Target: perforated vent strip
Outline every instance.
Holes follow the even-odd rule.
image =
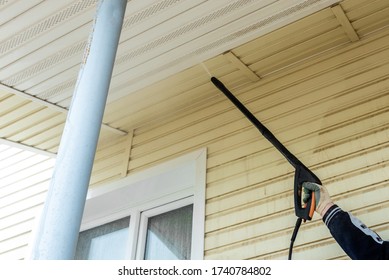
[[[167,8],[172,6],[182,1],[183,0],[165,0],[157,3],[139,12],[125,20],[123,24],[123,28],[127,28],[133,25],[145,20],[154,15],[162,11]]]
[[[128,62],[131,59],[144,53],[172,40],[206,24],[224,15],[232,12],[237,9],[241,8],[242,4],[247,4],[249,0],[240,0],[242,1],[237,1],[193,22],[186,25],[140,48],[118,58],[115,63],[117,65]],[[172,0],[170,1],[162,1],[148,8],[126,20],[123,26],[127,28],[131,26],[130,25],[145,19],[180,1],[177,0]],[[70,88],[74,87],[76,80],[72,80],[64,83],[39,94],[40,98],[47,100],[51,99],[66,91],[70,91]],[[251,2],[256,0],[250,0]]]
[[[65,92],[68,92],[70,97],[76,84],[76,79],[72,79],[67,81],[66,81],[57,85],[56,86],[45,91],[35,96],[37,96],[41,99],[45,100],[49,100],[62,94]],[[63,96],[62,99],[64,99],[68,96]]]
[[[9,0],[0,0],[0,6],[4,6],[4,5],[8,4]]]
[[[240,0],[224,7],[213,13],[203,17],[176,30],[142,47],[124,55],[118,58],[115,63],[117,65],[128,62],[131,59],[147,52],[159,46],[196,29],[228,13],[230,13],[239,8],[244,4],[250,3],[246,0]],[[13,76],[6,79],[4,83],[10,86],[14,86],[51,67],[66,60],[77,52],[81,52],[87,41],[83,41],[44,60]],[[179,0],[165,0],[157,3],[134,15],[126,20],[123,27],[126,28],[131,28],[131,25],[144,20],[181,1]],[[47,100],[68,91],[67,87],[73,87],[75,83],[73,79],[39,94],[40,98]],[[251,2],[256,0],[250,0]]]
[[[196,49],[191,52],[179,57],[169,61],[169,63],[165,64],[160,67],[154,68],[150,70],[147,75],[154,75],[159,73],[165,69],[176,65],[186,60],[200,55],[221,47],[243,36],[249,35],[251,33],[259,30],[287,16],[291,16],[296,13],[301,11],[321,1],[322,0],[307,0],[290,8],[284,10],[274,15],[257,22],[258,23],[253,24],[226,36],[216,41],[210,43],[200,48]],[[52,97],[60,94],[59,90],[60,91],[66,91],[65,83],[62,85],[54,88],[50,90],[43,93],[44,99],[52,98]],[[116,64],[122,63],[126,62],[129,58],[127,56],[123,56],[116,61]],[[117,87],[112,89],[113,92],[122,88],[124,85],[118,85]],[[69,81],[68,85],[75,83],[75,81]],[[197,21],[201,22],[202,18]],[[132,80],[127,82],[133,82]],[[185,27],[182,28],[185,30]]]
[[[171,32],[133,51],[126,54],[117,59],[116,63],[119,64],[126,62],[132,59],[137,56],[144,54],[152,50],[157,47],[159,47],[163,44],[166,44],[170,41],[184,35],[209,23],[216,20],[221,17],[233,12],[237,9],[241,8],[243,4],[245,5],[256,0],[240,0],[226,6],[210,14],[198,19]]]
[[[0,55],[10,51],[16,48],[37,36],[56,26],[72,17],[86,9],[95,4],[97,0],[82,0],[72,5],[50,17],[32,26],[20,33],[3,42],[0,46]]]
[[[206,52],[227,43],[232,41],[238,38],[263,28],[270,24],[277,22],[277,21],[293,14],[311,6],[318,2],[322,0],[307,0],[303,2],[264,19],[231,34],[225,37],[196,50],[191,53],[186,55],[185,57],[189,56],[198,55]]]
[[[322,0],[306,0],[306,1],[284,10],[260,21],[235,32],[224,37],[216,41],[210,43],[200,48],[196,49],[191,52],[181,56],[169,61],[169,63],[165,64],[160,67],[152,69],[147,75],[150,76],[157,74],[167,68],[172,67],[184,61],[194,57],[198,57],[203,54],[226,45],[239,38],[248,35],[253,32],[259,30],[288,16],[292,16],[294,14],[312,6],[321,1]],[[123,86],[119,86],[111,91],[114,91],[119,89]],[[133,81],[127,81],[130,83]]]
[[[30,79],[30,78],[39,74],[42,72],[47,70],[59,63],[63,62],[69,59],[70,57],[80,53],[84,50],[86,45],[86,41],[82,41],[63,50],[53,55],[48,58],[41,61],[27,68],[23,71],[4,80],[3,83],[9,86],[14,86],[21,83],[26,80]]]
[[[7,78],[2,82],[9,86],[14,86],[21,83],[26,80],[27,80],[52,67],[61,62],[66,61],[70,57],[75,55],[79,55],[85,48],[87,41],[85,40],[69,47],[69,48],[62,50],[61,52],[43,60],[21,72]],[[123,28],[131,28],[131,25],[137,23],[146,19],[151,16],[152,16],[177,3],[181,2],[181,0],[171,0],[167,1],[165,0],[157,3],[134,15],[127,19],[123,25]],[[52,96],[55,92],[52,92],[46,96],[48,97]]]
[[[167,63],[156,68],[152,68],[147,74],[152,75],[159,73],[165,69],[181,63],[186,60],[195,57],[213,50],[217,48],[219,49],[237,39],[257,31],[286,17],[289,17],[296,13],[316,4],[322,0],[307,0],[290,8],[283,10],[276,14],[267,18],[261,20],[253,24],[199,48],[195,49],[189,53],[178,56],[171,56],[174,58]],[[192,22],[158,39],[117,59],[116,64],[125,63],[136,56],[143,54],[149,51],[163,43],[165,43],[204,25],[210,23],[218,17],[224,16],[227,13],[231,12],[236,9],[241,8],[241,5],[249,3],[246,0],[237,1],[210,14]],[[42,71],[54,63],[62,61],[68,57],[74,52],[82,51],[78,47],[82,48],[82,44],[86,42],[80,42],[79,45],[70,47],[66,50],[49,58],[13,77],[8,79],[8,83],[14,83],[27,79],[32,75],[34,75],[34,71]],[[70,95],[76,83],[76,79],[71,79],[55,86],[37,95],[41,98],[46,100],[55,99],[63,99]],[[161,1],[138,14],[136,21],[135,18],[136,14],[133,19],[127,21],[127,27],[143,17],[151,16],[161,9],[178,2],[175,0],[169,1]],[[115,91],[124,85],[117,85],[119,86],[111,91]]]

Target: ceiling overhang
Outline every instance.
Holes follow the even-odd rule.
[[[381,0],[219,0],[132,0],[128,2],[103,122],[103,127],[99,141],[105,143],[121,137],[134,129],[151,125],[157,121],[167,121],[180,115],[198,111],[201,107],[218,101],[209,82],[208,71],[219,78],[234,90],[260,85],[270,78],[305,61],[346,44],[358,43],[378,31],[383,30],[389,25],[389,2]],[[9,0],[0,2],[0,99],[0,139],[53,153],[57,151],[86,45],[90,34],[98,0]]]
[[[226,51],[338,2],[337,0],[232,0],[228,1],[182,0],[133,0],[128,3],[115,65],[108,102],[111,102]],[[2,1],[0,8],[4,15],[0,29],[3,39],[0,43],[0,81],[5,86],[64,108],[69,107],[83,53],[91,27],[97,1],[35,1]]]

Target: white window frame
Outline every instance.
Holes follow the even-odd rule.
[[[193,197],[189,197],[182,199],[147,210],[141,213],[139,227],[138,245],[136,249],[136,259],[143,259],[145,254],[145,248],[147,236],[148,223],[148,219],[157,215],[171,211],[175,210],[188,205],[193,204]],[[191,249],[196,248],[197,244],[193,242],[193,237],[192,235],[192,240]],[[194,224],[192,221],[192,226]],[[191,234],[193,235],[193,230]]]
[[[99,187],[93,188],[88,191],[87,199],[81,226],[81,231],[83,231],[130,215],[128,259],[143,259],[145,235],[144,228],[148,217],[193,203],[192,244],[191,259],[203,260],[204,256],[204,236],[206,169],[206,147],[150,168],[133,174],[109,184]]]

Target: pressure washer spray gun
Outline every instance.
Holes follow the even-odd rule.
[[[302,184],[305,182],[311,182],[321,184],[320,179],[283,145],[250,111],[226,88],[224,84],[215,77],[211,77],[211,81],[254,125],[261,133],[288,161],[295,169],[294,184],[294,203],[295,213],[298,218],[292,235],[291,240],[288,259],[291,259],[293,246],[295,240],[302,221],[311,220],[313,216],[315,208],[315,201],[314,192],[312,192],[308,201],[303,204],[302,199]]]

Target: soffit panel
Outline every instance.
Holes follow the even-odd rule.
[[[235,90],[251,84],[251,80],[221,53],[229,50],[258,76],[263,78],[325,51],[350,42],[342,27],[328,6],[338,1],[315,0],[311,1],[296,0],[292,1],[247,1],[235,0],[227,1],[181,0],[139,1],[133,0],[128,3],[107,106],[103,123],[128,131],[145,124],[191,112],[211,102],[217,102],[220,97],[210,84],[208,74],[199,63],[204,60],[209,71]],[[0,43],[0,80],[2,84],[26,94],[62,106],[54,110],[29,104],[20,104],[6,96],[1,97],[2,108],[8,108],[0,114],[7,115],[0,136],[55,151],[59,144],[60,134],[65,118],[58,115],[67,111],[60,108],[69,106],[83,53],[91,27],[97,1],[34,1],[22,5],[26,1],[14,1],[2,2],[0,9],[7,17],[1,19],[0,29],[6,33]],[[361,39],[374,31],[388,26],[389,1],[344,0],[340,5]],[[9,115],[9,102],[24,106]],[[110,131],[103,131],[101,140],[108,140],[116,135]],[[42,10],[36,17],[30,15]],[[302,20],[296,21],[299,16]]]

